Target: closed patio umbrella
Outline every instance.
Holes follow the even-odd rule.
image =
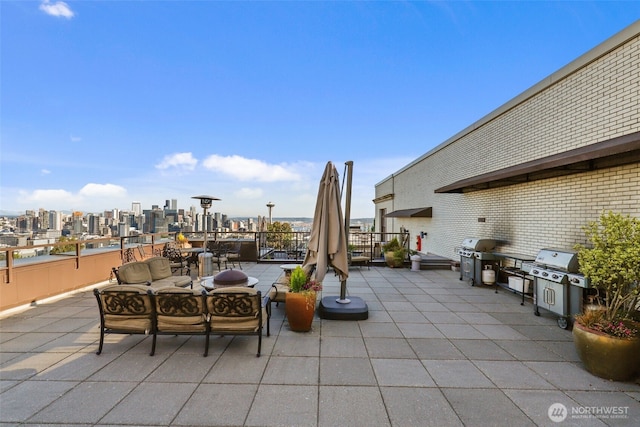
[[[342,212],[339,178],[337,171],[332,162],[328,162],[320,183],[308,247],[303,264],[303,270],[308,271],[315,266],[315,277],[318,282],[322,281],[329,267],[333,267],[342,282],[348,278],[348,261],[346,237]]]
[[[319,307],[319,314],[321,318],[340,320],[363,320],[368,318],[368,308],[365,302],[359,297],[346,298],[346,283],[349,273],[349,266],[347,248],[347,225],[342,215],[340,184],[338,173],[332,162],[328,162],[320,183],[309,242],[303,265],[304,271],[310,271],[315,265],[316,273],[315,279],[321,282],[324,278],[329,267],[333,267],[341,282],[341,291],[339,297],[326,296],[322,298]],[[350,199],[350,178],[346,197]],[[349,211],[350,200],[346,200],[347,212]],[[347,167],[352,168],[352,162],[347,162]],[[351,168],[349,175],[351,178]]]

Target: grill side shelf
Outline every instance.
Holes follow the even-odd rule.
[[[519,305],[524,305],[526,297],[533,299],[534,295],[533,285],[534,281],[533,277],[530,273],[531,267],[531,263],[536,260],[534,256],[510,253],[501,253],[497,252],[493,254],[498,262],[498,273],[496,279],[496,294],[498,290],[497,287],[499,286],[512,292],[523,296]],[[507,276],[507,283],[500,282],[499,278],[501,273]],[[509,287],[509,277],[514,277]],[[527,283],[529,283],[529,289],[527,292]],[[519,289],[521,283],[522,289]]]

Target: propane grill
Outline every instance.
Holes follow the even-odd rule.
[[[496,247],[496,241],[491,239],[471,238],[465,238],[456,253],[460,256],[460,269],[461,273],[460,280],[466,279],[471,281],[472,286],[478,283],[482,283],[482,270],[488,266],[494,269],[496,257],[491,251]],[[494,285],[495,281],[487,284]]]
[[[564,329],[570,326],[571,316],[582,312],[584,289],[589,286],[588,281],[583,275],[579,274],[579,269],[577,253],[572,251],[556,249],[542,249],[538,253],[534,262],[528,266],[530,273],[534,278],[534,299],[535,315],[540,316],[539,307],[559,315],[558,326]]]

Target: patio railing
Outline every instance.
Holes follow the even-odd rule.
[[[11,247],[0,247],[0,310],[28,303],[111,279],[111,267],[117,267],[130,260],[131,254],[140,260],[139,246],[147,255],[158,254],[166,243],[175,241],[175,233],[159,233],[114,238],[110,237]],[[207,240],[239,242],[241,261],[250,262],[303,262],[311,232],[207,232]],[[408,250],[408,234],[386,233],[354,232],[349,234],[349,249],[355,255],[366,255],[373,262],[382,261],[382,245],[397,236]],[[202,245],[205,233],[183,233],[194,246]]]

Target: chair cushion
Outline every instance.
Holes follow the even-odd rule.
[[[261,326],[256,313],[256,317],[241,317],[237,318],[222,316],[210,316],[210,327],[212,332],[216,331],[221,332],[239,331],[240,332],[257,332]],[[263,325],[267,322],[268,318],[267,308],[266,306],[262,308],[262,321]]]
[[[142,295],[147,295],[149,291],[149,287],[144,284],[124,284],[120,285],[110,285],[102,288],[101,293],[118,292],[133,292],[138,293]]]
[[[122,282],[126,284],[137,284],[149,282],[153,281],[148,265],[144,262],[133,262],[122,265],[118,270],[118,274]]]
[[[210,327],[212,332],[229,332],[233,331],[244,332],[257,332],[260,326],[257,318],[255,319],[240,318],[240,320],[221,316],[212,316],[210,322]],[[266,317],[266,313],[262,315]]]
[[[291,290],[287,284],[279,283],[273,284],[269,294],[271,301],[278,302],[285,302],[286,294]]]
[[[152,322],[150,316],[129,316],[106,314],[104,315],[105,323],[105,328],[110,329],[142,333],[150,333],[152,326]]]
[[[190,286],[193,280],[188,276],[171,276],[166,278],[158,280],[152,282],[151,286],[156,289],[159,289],[167,287],[177,287],[184,288]]]
[[[144,333],[148,333],[152,327],[152,320],[153,310],[151,302],[151,297],[148,293],[149,289],[146,285],[113,285],[105,288],[100,291],[100,295],[106,328],[117,330]]]
[[[263,323],[267,321],[267,317],[266,308],[261,306],[260,298],[257,297],[258,292],[256,289],[244,287],[228,287],[214,290],[207,295],[207,308],[210,315],[210,323],[211,331],[228,332],[236,331],[241,332],[256,332],[260,329],[259,315],[261,309],[263,316]],[[231,294],[229,295],[215,295],[217,294]]]
[[[144,261],[148,266],[153,281],[158,280],[166,278],[172,276],[171,265],[169,258],[159,257],[155,257]]]
[[[191,290],[173,287],[157,289],[156,296],[157,326],[159,332],[205,332],[207,319],[205,313],[205,303],[201,291]]]
[[[159,332],[206,332],[206,321],[202,316],[185,318],[179,317],[157,315],[157,328]]]

